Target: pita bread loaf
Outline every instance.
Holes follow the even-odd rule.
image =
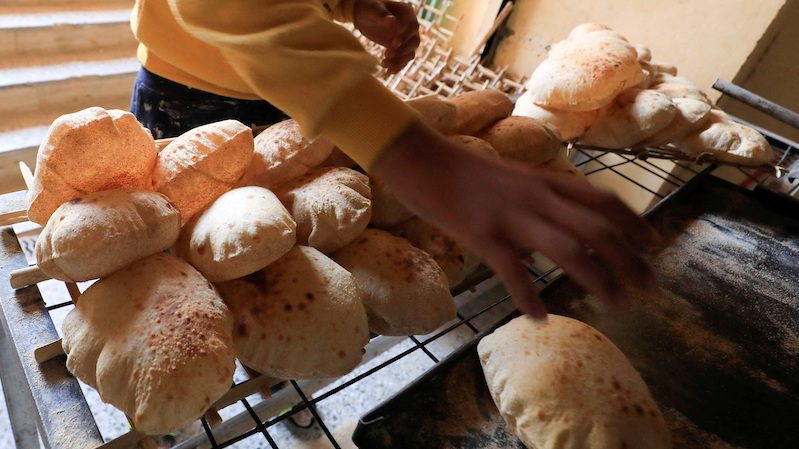
[[[489,143],[482,139],[473,136],[461,135],[457,135],[453,136],[450,136],[450,140],[460,145],[460,147],[475,154],[476,154],[490,158],[500,158],[499,153]]]
[[[152,172],[156,163],[157,151],[152,135],[136,119],[131,113],[119,110],[108,110],[98,107],[92,107],[78,112],[61,116],[53,122],[39,148],[33,181],[27,196],[28,206],[28,216],[31,221],[44,225],[52,214],[61,204],[89,193],[120,188],[152,190]]]
[[[631,147],[654,135],[669,125],[677,114],[677,109],[668,96],[652,90],[634,89],[626,91],[619,95],[609,107],[602,111],[598,120],[586,133],[581,139],[583,143],[603,148],[620,149]]]
[[[294,179],[319,166],[331,155],[335,146],[328,139],[318,138],[312,142],[307,140],[303,135],[299,125],[295,120],[291,119],[273,125],[262,132],[254,139],[255,153],[239,185],[256,185],[267,188],[272,189]]]
[[[710,118],[704,127],[687,136],[680,144],[680,150],[690,155],[699,157],[702,153],[710,153],[720,160],[744,165],[757,166],[770,163],[774,156],[773,149],[765,138],[757,131],[747,126],[732,121],[728,115],[718,110],[711,110]]]
[[[366,175],[347,168],[317,168],[284,185],[276,193],[297,223],[297,244],[311,246],[325,253],[336,251],[353,240],[365,230],[370,221],[372,209],[369,179]]]
[[[81,295],[76,307],[65,318],[63,326],[63,348],[67,356],[66,366],[76,377],[96,389],[103,401],[113,405],[128,415],[138,431],[150,435],[161,435],[187,426],[197,419],[231,387],[235,364],[232,339],[233,317],[211,284],[187,263],[178,258],[160,253],[142,260],[95,283]]]
[[[528,448],[620,449],[671,449],[671,435],[662,415],[643,380],[621,351],[608,339],[590,326],[566,317],[549,315],[547,322],[539,322],[525,316],[514,319],[480,341],[477,348],[489,390],[507,425]]]
[[[513,102],[507,95],[496,89],[488,89],[477,91],[472,91],[450,98],[450,102],[456,106],[456,116],[454,125],[452,129],[452,134],[465,135],[475,135],[482,129],[503,118],[510,116],[513,109]]]
[[[652,89],[673,99],[689,99],[702,102],[712,107],[712,102],[701,89],[695,86],[690,86],[682,84],[676,84],[667,82],[653,85]]]
[[[546,126],[532,118],[519,116],[511,116],[495,123],[481,132],[480,137],[488,142],[499,154],[503,158],[516,160],[535,165],[539,165],[553,158],[558,152],[562,146],[559,138]]]
[[[269,190],[259,187],[250,186],[238,188],[224,193],[208,208],[188,223],[182,231],[179,245],[180,255],[195,267],[211,282],[226,281],[245,276],[263,268],[281,257],[295,245],[296,237],[296,223],[277,197]]]
[[[672,100],[677,109],[677,114],[670,124],[650,138],[646,139],[643,143],[645,145],[658,146],[670,143],[675,143],[679,142],[689,134],[703,125],[710,117],[711,106],[704,102],[685,98],[677,98]]]
[[[167,196],[180,211],[183,225],[227,190],[230,190],[241,177],[253,156],[253,136],[250,128],[235,120],[227,120],[195,128],[176,138],[159,153],[154,175],[155,189]]]
[[[527,91],[518,98],[512,115],[528,117],[536,120],[540,123],[547,126],[554,131],[562,142],[571,141],[580,137],[594,124],[597,119],[599,114],[599,110],[591,111],[577,112],[549,109],[536,105],[532,99],[532,93]]]
[[[470,252],[462,245],[434,226],[418,218],[413,218],[392,229],[392,233],[407,240],[417,248],[429,254],[443,271],[447,278],[451,288],[458,285],[479,266],[480,261],[479,257]]]
[[[414,335],[430,333],[457,315],[445,274],[432,257],[406,240],[377,229],[369,229],[350,244],[333,255],[333,259],[352,274],[361,290],[369,321],[369,327],[372,332],[384,335]]]
[[[578,39],[590,34],[593,37],[600,36],[606,36],[615,38],[626,42],[627,41],[626,37],[604,25],[595,23],[585,23],[574,27],[566,39]]]
[[[358,365],[370,336],[361,293],[352,275],[314,248],[298,246],[266,268],[244,278],[216,285],[233,314],[235,321],[233,340],[238,358],[246,365],[264,374],[287,379],[332,377],[346,374]]]
[[[58,208],[40,234],[36,243],[37,263],[42,271],[52,278],[69,282],[80,282],[104,277],[138,260],[171,247],[177,239],[180,228],[180,213],[162,194],[150,191],[133,191],[118,189],[93,193],[64,203]]]
[[[406,101],[406,103],[418,112],[421,116],[423,121],[434,129],[444,134],[451,134],[455,126],[457,115],[457,108],[455,104],[436,95],[426,96]]]
[[[371,225],[379,227],[389,227],[397,225],[413,217],[415,215],[403,205],[385,185],[385,184],[376,177],[370,176],[370,186],[372,197],[372,211],[370,221]]]
[[[534,71],[527,85],[534,103],[552,109],[574,111],[589,111],[599,109],[609,104],[621,92],[640,83],[645,78],[637,57],[637,53],[634,47],[625,41],[595,33],[589,33],[559,43],[553,47],[548,56]]]

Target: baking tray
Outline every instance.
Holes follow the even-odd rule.
[[[763,190],[748,191],[706,174],[699,175],[648,213],[647,218],[663,236],[663,243],[650,258],[661,284],[661,291],[637,296],[632,307],[624,311],[609,311],[563,276],[542,291],[542,296],[552,312],[572,316],[596,327],[616,343],[642,375],[671,427],[675,448],[698,448],[799,449],[799,201]],[[477,341],[494,329],[482,333],[402,391],[362,417],[352,439],[360,449],[393,448],[524,448],[520,441],[507,430],[487,390],[476,352]]]

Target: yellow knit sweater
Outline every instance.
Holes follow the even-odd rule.
[[[133,32],[140,43],[138,56],[143,66],[154,73],[179,83],[220,95],[244,99],[265,99],[296,119],[308,138],[324,135],[362,166],[369,169],[380,151],[402,133],[418,116],[372,76],[377,63],[350,33],[332,20],[348,21],[352,19],[354,0],[136,0],[131,20]]]

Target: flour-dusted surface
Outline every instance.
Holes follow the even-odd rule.
[[[634,295],[634,305],[624,312],[610,311],[565,279],[542,294],[553,312],[579,318],[600,330],[618,345],[645,379],[672,430],[675,449],[794,449],[799,447],[799,246],[799,203],[768,194],[746,193],[714,178],[700,177],[650,215],[650,220],[663,235],[663,245],[651,258],[661,282],[660,291]],[[508,441],[508,432],[489,397],[473,345],[432,375],[426,377],[419,387],[406,392],[367,415],[369,419],[383,418],[360,426],[358,443],[370,448],[417,448],[460,447],[468,448],[521,447],[515,438]]]

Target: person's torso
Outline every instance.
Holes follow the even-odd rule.
[[[137,54],[142,65],[152,72],[176,82],[195,88],[225,96],[246,99],[257,99],[258,97],[238,75],[219,50],[194,37],[181,27],[175,18],[166,0],[136,0],[131,19],[131,26],[134,34],[140,43]],[[340,0],[318,0],[319,8],[329,13],[336,8]],[[258,2],[252,2],[254,8],[260,7]]]

